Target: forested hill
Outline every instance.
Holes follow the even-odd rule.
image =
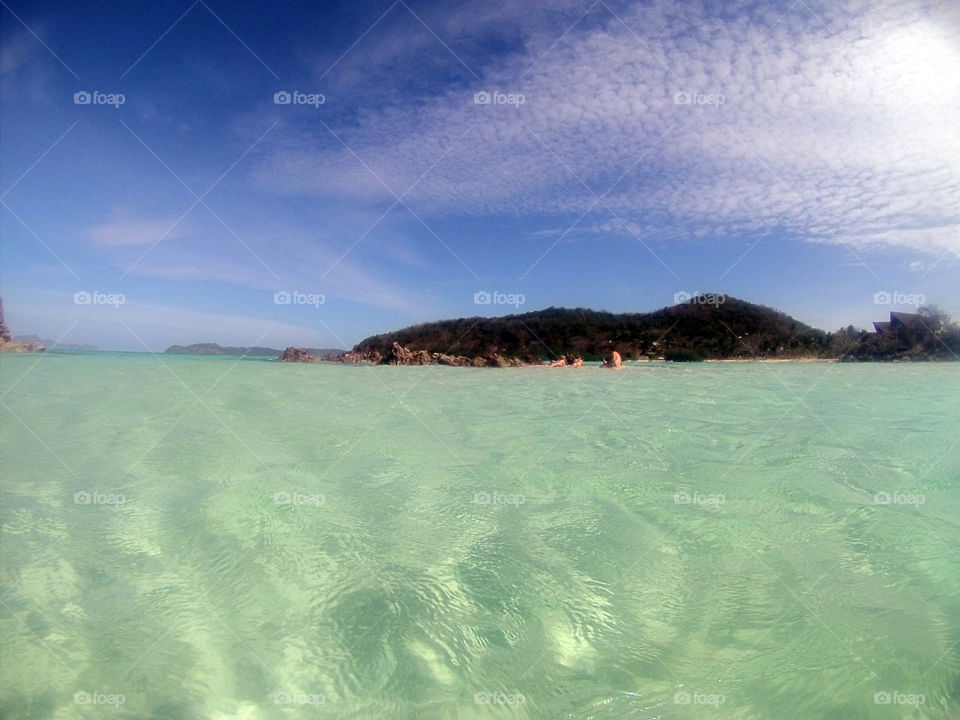
[[[588,360],[601,358],[615,348],[626,360],[643,356],[654,358],[677,352],[692,353],[702,358],[817,357],[826,351],[830,336],[774,309],[722,295],[701,295],[685,303],[646,313],[617,314],[586,309],[553,308],[521,314],[490,318],[477,317],[453,319],[422,324],[367,338],[355,346],[358,351],[376,350],[385,354],[394,342],[411,349],[474,356],[496,353],[511,357],[548,359],[565,354],[577,354]]]

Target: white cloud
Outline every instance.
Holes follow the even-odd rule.
[[[960,253],[960,104],[960,28],[947,2],[850,2],[807,10],[802,2],[789,10],[730,8],[720,16],[705,2],[674,8],[666,3],[636,6],[615,18],[601,5],[545,55],[542,28],[516,26],[531,39],[525,52],[510,54],[497,66],[483,68],[482,81],[362,115],[355,125],[335,129],[353,153],[323,131],[310,130],[273,148],[253,175],[259,186],[278,193],[305,194],[359,204],[388,201],[417,183],[406,200],[425,214],[543,213],[575,219],[627,172],[586,222],[597,225],[611,218],[604,206],[662,239],[680,239],[690,227],[708,228],[716,237],[777,228],[787,235],[817,242],[857,244],[867,248],[902,247],[929,254]],[[473,105],[473,91],[481,89],[523,93],[527,100],[521,108]],[[674,94],[684,92],[724,95],[723,105],[674,104]]]
[[[89,228],[86,232],[87,238],[99,245],[114,247],[148,245],[162,241],[181,237],[186,233],[182,221],[177,224],[177,217],[148,218],[138,217],[130,208],[119,208],[112,213],[109,220]]]

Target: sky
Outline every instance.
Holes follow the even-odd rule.
[[[797,0],[757,2],[579,0],[302,2],[266,3],[214,0],[109,3],[0,0],[0,287],[7,323],[17,333],[117,350],[161,351],[170,344],[205,343],[346,348],[372,334],[441,318],[500,315],[562,305],[631,313],[670,306],[685,293],[712,292],[770,305],[824,330],[860,325],[930,302],[960,318],[960,5],[953,0]]]

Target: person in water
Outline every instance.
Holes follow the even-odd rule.
[[[549,364],[548,367],[583,367],[583,361],[580,356],[564,355]]]
[[[617,351],[613,350],[612,353],[611,358],[599,367],[606,368],[620,368],[622,364],[621,356]]]

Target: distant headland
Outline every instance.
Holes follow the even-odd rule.
[[[254,346],[250,347],[228,346],[221,346],[215,343],[197,343],[188,345],[170,345],[163,353],[168,354],[220,355],[258,357],[271,357],[276,358],[281,354],[280,350],[268,347]],[[343,353],[343,349],[324,349],[310,348],[304,350],[310,354],[318,356]]]

